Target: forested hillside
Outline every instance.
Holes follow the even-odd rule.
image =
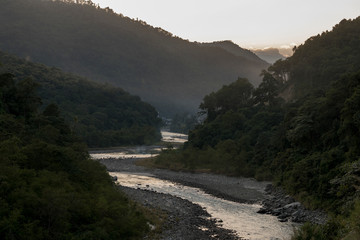
[[[229,41],[220,41],[208,43],[199,43],[200,46],[211,47],[218,47],[223,49],[231,53],[236,56],[243,58],[251,62],[252,60],[254,63],[259,62],[259,58],[256,54],[249,50],[241,48],[236,44],[231,41],[227,40]],[[263,59],[262,61],[265,63],[265,62]]]
[[[359,17],[351,21],[347,20],[342,21],[334,27],[331,32],[327,31],[310,38],[302,45],[298,46],[292,57],[285,60],[276,62],[269,70],[276,74],[280,81],[286,82],[284,89],[290,99],[298,99],[305,95],[310,91],[328,89],[332,82],[347,74],[355,72],[359,69],[360,63],[360,19]]]
[[[0,50],[22,57],[51,66],[59,67],[67,72],[72,72],[99,82],[110,82],[154,105],[162,115],[171,116],[175,113],[180,113],[186,111],[195,112],[200,103],[203,96],[231,82],[238,77],[247,77],[255,86],[262,80],[259,76],[261,70],[267,68],[268,64],[255,57],[250,61],[245,57],[235,55],[219,47],[207,47],[181,39],[162,29],[152,27],[141,21],[136,21],[115,13],[110,9],[100,9],[89,1],[85,4],[66,3],[61,1],[25,0],[5,0],[1,2],[0,15],[0,21],[7,24],[0,24]]]
[[[18,239],[52,239],[57,240],[80,239],[141,239],[149,231],[146,218],[143,213],[118,190],[103,166],[89,158],[86,146],[77,138],[61,116],[58,107],[54,104],[48,104],[42,112],[38,110],[41,100],[35,93],[37,83],[29,79],[16,81],[11,73],[0,74],[0,210],[0,238],[5,240]]]
[[[352,20],[344,20],[331,31],[309,39],[305,44],[297,48],[293,56],[270,67],[268,71],[263,71],[263,82],[255,90],[246,79],[240,79],[206,96],[200,106],[207,119],[190,132],[188,142],[182,150],[167,150],[155,160],[155,164],[169,168],[215,172],[229,175],[252,176],[261,180],[266,179],[282,186],[289,193],[310,208],[320,208],[328,212],[331,217],[329,223],[323,226],[313,226],[307,225],[293,238],[298,239],[360,239],[360,61],[360,33],[360,18]],[[293,90],[291,101],[286,103],[281,97],[291,85]]]
[[[13,74],[18,82],[19,81],[30,79],[36,82],[39,86],[37,90],[39,95],[42,99],[44,107],[52,103],[54,103],[58,105],[66,121],[70,126],[72,131],[78,134],[91,147],[103,147],[138,144],[148,144],[157,141],[161,138],[159,129],[161,121],[158,117],[157,111],[149,104],[141,101],[139,97],[133,96],[121,89],[108,85],[93,82],[73,74],[68,74],[63,72],[59,69],[35,63],[7,54],[0,52],[0,73],[8,72]]]

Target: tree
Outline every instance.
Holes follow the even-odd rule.
[[[41,104],[41,99],[37,96],[36,92],[36,88],[40,85],[28,77],[18,83],[17,86],[17,91],[16,96],[18,103],[18,114],[23,116],[27,118],[37,110],[37,109]]]
[[[210,95],[205,96],[203,101],[200,105],[200,109],[202,110],[201,114],[207,114],[207,120],[211,121],[219,114],[225,113],[230,110],[234,110],[235,111],[241,108],[250,106],[252,103],[252,98],[251,100],[252,94],[254,89],[251,83],[245,78],[238,78],[238,80],[228,85],[223,86],[220,90],[215,93],[211,93]]]
[[[266,103],[272,106],[276,104],[278,98],[277,97],[280,84],[274,77],[272,74],[267,71],[263,70],[261,74],[263,77],[262,83],[259,86],[254,92],[254,103],[266,104]]]
[[[43,112],[43,115],[46,116],[50,116],[59,117],[60,113],[60,111],[57,105],[52,103],[47,106]]]

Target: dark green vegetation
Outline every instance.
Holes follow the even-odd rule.
[[[313,91],[317,89],[323,90],[329,88],[331,82],[338,80],[342,76],[346,74],[350,74],[359,70],[360,62],[360,26],[360,19],[358,18],[352,21],[343,20],[333,28],[330,32],[326,31],[321,34],[309,38],[304,44],[297,47],[292,57],[285,60],[276,62],[269,70],[273,71],[282,81],[288,81],[286,91],[288,95],[284,94],[284,97],[295,99],[305,96],[311,90]]]
[[[171,123],[169,127],[170,131],[173,132],[188,134],[188,132],[192,129],[198,124],[198,120],[196,116],[189,113],[185,113],[181,114],[176,114],[172,119]]]
[[[161,120],[157,116],[158,114],[154,108],[148,104],[141,101],[139,97],[133,96],[119,88],[108,85],[92,82],[81,77],[71,74],[67,74],[56,68],[48,67],[44,65],[34,63],[0,52],[1,72],[9,72],[15,75],[18,80],[34,79],[39,85],[38,92],[45,106],[54,103],[58,105],[64,118],[71,127],[71,130],[79,135],[87,143],[89,147],[103,147],[138,144],[148,144],[160,140],[160,134],[159,129]]]
[[[58,107],[54,104],[50,104],[41,112],[37,111],[41,100],[34,92],[38,84],[30,79],[15,81],[11,74],[1,74],[0,80],[0,238],[6,240],[19,239],[140,239],[149,230],[144,216],[135,205],[116,189],[104,167],[97,162],[90,160],[85,145],[80,142],[60,115]]]
[[[189,135],[189,141],[182,150],[167,150],[155,160],[155,164],[177,169],[210,171],[223,174],[247,176],[271,180],[284,187],[286,191],[311,208],[322,208],[334,217],[324,226],[314,226],[307,224],[296,234],[295,239],[360,239],[360,82],[360,17],[354,20],[344,20],[331,31],[309,39],[304,45],[298,47],[292,57],[277,62],[263,73],[263,82],[255,90],[246,79],[239,79],[234,83],[206,96],[200,107],[206,118],[203,124],[197,126]],[[290,101],[285,102],[280,96]]]
[[[253,52],[249,50],[241,48],[236,44],[229,40],[225,41],[219,41],[207,43],[199,43],[200,46],[210,47],[221,48],[234,55],[246,59],[255,63],[259,61],[259,57]]]
[[[194,113],[201,101],[202,97],[241,76],[247,78],[256,85],[261,81],[259,74],[261,70],[267,68],[268,64],[254,55],[251,60],[246,56],[238,56],[220,47],[209,47],[181,39],[162,29],[152,27],[141,21],[136,21],[115,13],[110,9],[101,9],[91,4],[75,4],[58,1],[28,0],[2,0],[0,11],[0,22],[5,24],[0,24],[0,50],[22,57],[51,66],[58,67],[67,72],[72,72],[99,82],[108,82],[120,87],[131,93],[139,96],[156,107],[163,116],[171,117],[176,113],[188,111]]]

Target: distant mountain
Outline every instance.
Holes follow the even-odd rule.
[[[247,77],[253,85],[258,85],[261,80],[259,76],[261,70],[267,68],[268,64],[253,56],[252,61],[248,59],[248,51],[244,56],[232,53],[220,47],[207,47],[181,39],[162,29],[152,27],[141,21],[136,21],[115,13],[109,8],[101,9],[90,2],[86,4],[67,3],[60,1],[26,0],[2,1],[0,12],[0,46],[0,50],[52,66],[87,77],[98,82],[108,82],[121,87],[133,94],[139,95],[143,99],[154,105],[162,115],[171,115],[175,113],[186,111],[195,112],[200,103],[203,96],[241,77]]]
[[[252,50],[256,55],[267,62],[272,64],[276,62],[276,61],[280,59],[284,59],[286,57],[280,53],[279,49],[275,48],[267,48],[265,49],[260,49]]]
[[[160,134],[159,130],[161,121],[158,117],[156,109],[149,104],[141,101],[139,97],[131,95],[120,88],[105,84],[96,83],[75,75],[64,73],[59,69],[35,63],[1,52],[0,53],[0,73],[12,73],[17,81],[25,80],[29,78],[39,84],[38,93],[43,102],[43,108],[51,104],[57,104],[68,124],[72,127],[72,131],[76,132],[90,147],[105,147],[125,145],[146,144],[152,143],[160,140]]]
[[[241,57],[249,61],[260,62],[264,62],[262,63],[266,64],[266,62],[260,58],[255,54],[252,51],[242,48],[236,44],[229,40],[225,41],[220,41],[208,43],[202,43],[199,45],[204,46],[215,47],[219,47],[231,53],[236,56]]]

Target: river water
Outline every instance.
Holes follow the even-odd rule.
[[[204,207],[209,214],[214,218],[218,219],[223,228],[234,230],[242,238],[255,240],[276,239],[290,239],[296,225],[288,222],[283,223],[278,221],[276,217],[269,215],[263,215],[256,212],[262,207],[258,204],[243,204],[226,200],[212,196],[197,188],[190,187],[164,180],[159,179],[149,173],[119,172],[110,172],[111,175],[117,177],[117,183],[127,187],[151,190],[162,193],[170,194],[190,201]],[[123,148],[106,152],[92,153],[91,156],[96,159],[103,158],[142,158],[155,156],[162,148],[155,146]],[[169,131],[163,134],[163,140],[173,142],[184,142],[186,139],[186,135],[171,134]]]

